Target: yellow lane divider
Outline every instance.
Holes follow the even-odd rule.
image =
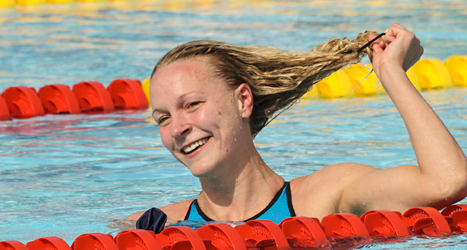
[[[310,91],[301,99],[337,98],[359,96],[372,96],[386,93],[380,81],[371,70],[371,65],[356,64],[344,68],[332,74],[318,83],[311,91]],[[453,87],[467,87],[467,56],[463,55],[449,57],[443,64],[440,59],[426,58],[420,60],[411,68],[407,72],[407,76],[418,91],[424,91],[438,89],[443,89]]]

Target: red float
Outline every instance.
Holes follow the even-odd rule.
[[[93,234],[84,234],[75,239],[75,240],[72,245],[72,249],[75,250],[88,250],[92,249],[105,250],[119,250],[111,235],[99,233],[95,233]]]
[[[20,242],[16,241],[2,241],[4,242],[0,242],[0,250],[30,250],[30,249]]]
[[[24,118],[29,118],[38,116],[42,116],[45,114],[44,109],[40,100],[34,88],[24,87],[11,87],[6,89],[3,93],[3,98],[5,99],[7,106],[10,111],[12,117],[21,119]]]
[[[48,113],[55,114],[77,114],[81,113],[79,105],[75,95],[74,95],[69,86],[61,84],[55,84],[51,85],[47,85],[39,89],[38,94],[41,101],[43,105],[46,109]]]
[[[205,244],[201,238],[192,228],[183,226],[178,226],[176,227],[171,227],[164,229],[161,233],[156,235],[157,240],[163,249],[178,250],[206,250]]]
[[[6,103],[3,97],[0,94],[0,121],[11,120],[11,117],[10,112]]]
[[[435,208],[429,207],[417,207],[407,210],[403,215],[403,220],[406,226],[413,234],[420,235],[425,235],[434,236],[450,234],[451,232],[449,225],[445,218]]]
[[[376,211],[369,211],[362,215],[361,219],[370,235],[371,236],[393,236],[404,237],[410,234],[402,219],[402,215],[398,212],[396,212],[385,210],[378,210]]]
[[[296,248],[312,248],[329,249],[331,248],[331,244],[328,240],[317,218],[299,217],[291,217],[282,221],[279,225],[287,239],[290,245]]]
[[[237,231],[229,225],[221,223],[217,224],[206,225],[202,227],[197,229],[196,231],[200,236],[203,240],[208,239],[210,242],[210,246],[206,249],[227,250],[246,250],[246,246],[241,236],[238,231]]]
[[[325,236],[344,237],[350,237],[354,236],[361,237],[369,237],[369,234],[365,226],[361,220],[356,215],[347,213],[342,213],[340,214],[332,214],[327,216],[322,219],[321,224],[324,230]]]
[[[467,205],[452,205],[447,207],[442,211],[442,215],[451,219],[451,230],[455,232],[456,233],[462,233],[467,232]]]
[[[87,82],[83,82],[73,85],[72,91],[75,95],[78,101],[80,108],[82,112],[94,113],[99,112],[113,112],[115,109],[111,97],[109,93],[102,84],[96,81],[91,81]]]
[[[120,109],[148,109],[148,102],[146,97],[142,89],[140,80],[124,79],[118,79],[109,84],[107,89],[110,94],[114,104],[115,108]]]
[[[70,246],[62,239],[57,237],[49,237],[45,238],[40,238],[30,242],[25,245],[31,250],[71,250]]]
[[[235,226],[235,228],[245,240],[244,239],[247,248],[262,248],[270,250],[283,250],[290,249],[288,242],[285,236],[280,227],[271,221],[267,220],[251,220],[242,225]]]
[[[115,241],[119,250],[162,250],[162,248],[156,239],[156,236],[153,231],[137,229],[139,230],[128,230],[120,232],[115,238]]]

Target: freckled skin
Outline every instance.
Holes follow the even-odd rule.
[[[236,106],[224,104],[234,102],[234,93],[223,80],[209,74],[209,68],[202,64],[206,62],[201,59],[180,63],[174,63],[157,72],[153,77],[150,90],[152,106],[165,112],[155,112],[153,117],[157,120],[161,116],[168,116],[167,122],[160,124],[160,131],[162,142],[178,160],[188,167],[196,177],[200,177],[208,174],[219,166],[221,162],[232,161],[232,154],[225,154],[229,149],[238,150],[239,144],[235,143],[236,139],[242,133],[238,130],[244,122]],[[180,150],[183,146],[207,137],[211,139],[204,146],[207,150],[202,150],[198,156],[193,158],[187,158]],[[190,110],[184,106],[193,102],[202,102]],[[183,99],[176,99],[183,95]],[[218,116],[212,116],[217,112]]]

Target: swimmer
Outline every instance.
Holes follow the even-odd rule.
[[[214,41],[193,41],[179,46],[170,51],[158,62],[151,76],[150,93],[153,116],[159,127],[161,139],[166,148],[200,180],[202,190],[196,198],[175,203],[160,208],[167,216],[169,221],[189,220],[238,222],[254,219],[268,219],[278,223],[287,217],[298,216],[322,218],[332,213],[352,213],[360,216],[366,211],[383,209],[403,212],[413,207],[428,206],[439,209],[461,200],[467,196],[467,160],[462,150],[443,123],[412,84],[405,73],[421,56],[424,50],[417,37],[396,22],[386,30],[384,35],[372,42],[367,48],[359,50],[367,43],[377,37],[376,33],[367,32],[359,35],[356,40],[333,39],[306,52],[290,52],[262,46],[240,46]],[[418,165],[397,166],[381,170],[367,165],[352,163],[343,163],[327,166],[308,175],[286,182],[264,162],[254,145],[253,139],[264,127],[282,111],[289,107],[311,88],[315,83],[348,64],[359,62],[365,53],[369,55],[375,72],[405,122],[417,159]],[[149,210],[129,215],[128,220],[148,220]]]

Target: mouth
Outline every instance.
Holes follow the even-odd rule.
[[[190,144],[191,145],[186,146],[181,149],[181,152],[185,154],[189,154],[191,153],[203,145],[207,142],[209,138],[204,138],[195,142]]]

